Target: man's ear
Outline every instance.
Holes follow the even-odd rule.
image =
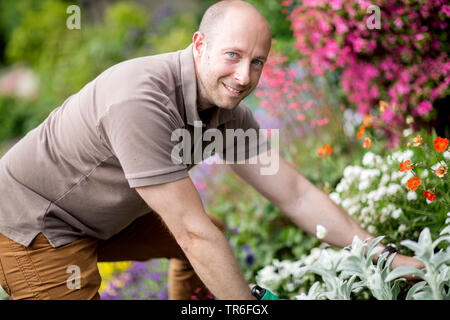
[[[202,32],[198,31],[194,33],[193,38],[193,48],[194,56],[199,57],[203,56],[204,53],[206,49],[206,45],[205,36]]]

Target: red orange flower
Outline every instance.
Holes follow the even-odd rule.
[[[423,191],[423,193],[424,197],[425,197],[430,201],[436,200],[436,195],[434,194],[430,191]]]
[[[440,178],[444,177],[447,173],[446,169],[445,169],[441,164],[435,172],[436,176],[438,176]]]
[[[448,148],[449,140],[446,138],[437,137],[434,142],[434,148],[440,153],[441,153],[446,150],[447,146]]]
[[[411,165],[411,161],[409,160],[407,160],[403,162],[400,162],[399,167],[401,172],[407,171],[411,171],[412,169]]]
[[[362,125],[359,127],[359,131],[362,133],[366,132],[365,131],[365,127],[366,126]]]
[[[366,114],[364,117],[363,124],[365,127],[370,127],[372,125],[373,121],[372,116],[370,114]]]
[[[333,151],[330,145],[331,144],[327,144],[325,147],[319,146],[318,151],[318,155],[322,157],[325,157],[327,153],[331,155]]]
[[[357,134],[357,138],[360,139],[362,138],[365,131],[365,126],[363,125],[362,124],[359,128],[359,132]]]
[[[421,182],[419,177],[414,176],[414,177],[408,180],[407,183],[407,189],[415,191],[417,189]]]
[[[366,137],[368,138],[365,138],[363,145],[364,148],[368,148],[370,147],[372,142],[370,138]]]
[[[413,146],[417,147],[418,146],[420,145],[422,140],[423,140],[421,136],[418,135],[418,136],[413,139]]]

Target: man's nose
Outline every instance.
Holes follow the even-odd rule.
[[[235,72],[235,76],[234,74],[235,79],[239,85],[243,86],[247,86],[249,84],[250,78],[250,73],[249,66],[246,62],[242,61],[239,65]]]

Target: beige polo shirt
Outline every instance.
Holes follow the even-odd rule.
[[[183,128],[193,132],[194,121],[202,121],[204,128],[235,129],[260,129],[249,108],[242,103],[231,111],[214,107],[198,114],[196,106],[196,80],[191,45],[186,49],[159,55],[142,57],[121,62],[109,68],[50,113],[44,122],[31,131],[7,152],[0,160],[0,233],[27,247],[39,232],[44,233],[53,247],[61,246],[85,236],[107,239],[119,232],[137,218],[152,210],[133,188],[173,181],[189,176],[188,171],[195,163],[175,163],[171,156],[173,148],[179,143],[170,139],[174,130]]]

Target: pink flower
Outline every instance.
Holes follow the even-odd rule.
[[[342,8],[342,4],[343,0],[331,0],[330,3],[332,9],[334,10],[338,10]]]
[[[305,111],[309,109],[312,105],[312,101],[310,100],[306,102],[303,106],[303,108]]]
[[[300,113],[300,114],[297,115],[297,120],[301,122],[303,122],[306,118],[306,116],[305,115]]]
[[[381,117],[384,122],[388,123],[388,124],[392,122],[395,116],[395,114],[392,110],[387,108],[382,114]]]
[[[289,104],[289,108],[292,109],[296,109],[300,107],[300,103],[296,102],[293,102]]]
[[[331,59],[334,58],[339,50],[339,48],[335,40],[333,39],[331,39],[327,41],[327,42],[324,49],[324,54],[327,58]]]
[[[450,15],[450,6],[448,5],[443,5],[441,8],[440,12],[444,13],[448,18]]]
[[[415,110],[416,110],[418,115],[425,115],[429,113],[432,109],[432,105],[428,100],[424,100],[420,102],[418,106]]]

